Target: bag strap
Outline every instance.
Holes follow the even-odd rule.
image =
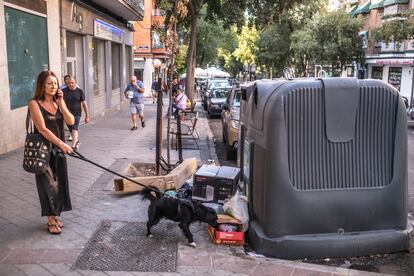
[[[29,134],[29,120],[30,116],[29,110],[28,108],[26,119],[26,133]],[[31,134],[32,132],[32,131],[30,132]],[[31,127],[31,124],[30,125]]]
[[[34,124],[31,118],[29,107],[27,111],[26,122],[26,132],[27,134],[35,132],[34,131]],[[36,100],[35,100],[38,105],[43,116],[43,109],[39,102]],[[30,133],[29,130],[29,125],[30,127]]]

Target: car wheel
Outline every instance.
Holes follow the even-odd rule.
[[[235,160],[237,156],[237,153],[235,149],[230,145],[226,144],[226,159],[229,160]]]

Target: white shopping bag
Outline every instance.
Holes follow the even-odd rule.
[[[249,221],[248,204],[248,200],[246,196],[242,195],[241,194],[238,189],[237,190],[234,196],[229,199],[224,203],[223,208],[225,213],[239,220],[243,223],[243,231],[246,231],[248,228]]]

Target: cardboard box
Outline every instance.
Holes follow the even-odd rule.
[[[212,239],[213,243],[217,244],[234,245],[244,245],[244,235],[242,222],[228,215],[218,214],[217,222],[220,226],[220,224],[232,224],[237,226],[237,231],[233,232],[226,232],[220,231],[212,226],[208,225],[208,230],[209,234]]]
[[[192,198],[198,200],[210,202],[220,203],[224,203],[225,199],[230,198],[234,193],[238,183],[240,171],[240,169],[235,167],[222,166],[208,165],[203,165],[194,175]]]

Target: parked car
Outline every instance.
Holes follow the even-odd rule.
[[[407,97],[406,96],[402,96],[402,98],[404,102],[406,108],[407,110],[409,106],[409,102]]]
[[[223,142],[226,147],[226,158],[230,160],[232,159],[236,159],[237,154],[238,140],[239,123],[240,115],[240,108],[241,92],[240,88],[234,87],[229,93],[225,102],[222,107],[222,115],[221,113],[222,120],[222,124]]]
[[[231,88],[218,88],[206,93],[207,109],[208,115],[212,116],[216,116],[221,115],[222,107],[222,106],[226,101],[227,96],[231,90]]]
[[[411,120],[414,120],[414,108],[410,108],[408,111],[408,114]]]
[[[207,103],[207,97],[208,99],[207,93],[209,93],[213,91],[214,89],[223,88],[231,89],[231,86],[229,82],[225,79],[210,79],[212,80],[208,80],[207,85],[201,92],[201,100],[204,108],[206,111],[208,106]]]

